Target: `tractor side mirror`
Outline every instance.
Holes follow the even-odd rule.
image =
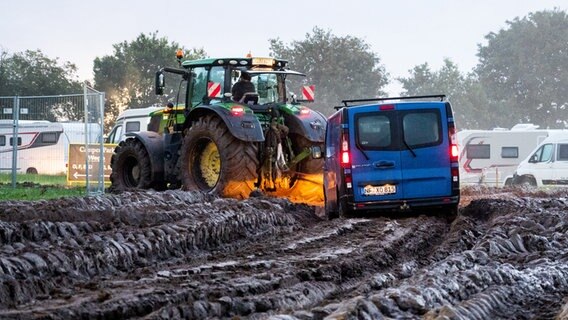
[[[165,79],[164,75],[162,71],[157,71],[155,77],[155,91],[156,95],[162,95],[164,94],[165,84]]]

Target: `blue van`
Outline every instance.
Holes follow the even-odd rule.
[[[326,131],[325,146],[324,182],[325,210],[329,218],[340,216],[344,217],[360,211],[378,210],[383,211],[408,211],[414,209],[432,208],[453,215],[457,214],[460,196],[459,183],[458,148],[452,107],[443,94],[424,96],[347,100],[341,101],[344,105],[328,119]]]

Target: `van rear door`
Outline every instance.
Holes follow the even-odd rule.
[[[358,109],[357,113],[349,115],[349,126],[356,129],[350,131],[353,136],[349,137],[351,149],[352,162],[353,194],[355,202],[383,201],[400,199],[404,193],[404,188],[402,182],[402,172],[401,155],[398,143],[399,138],[398,117],[396,111],[376,105]]]
[[[448,130],[448,122],[444,103],[434,103],[428,104],[420,103],[397,104],[402,129],[401,138],[402,145],[401,156],[402,177],[404,188],[403,198],[407,199],[436,197],[441,196],[450,196],[452,191],[450,163],[450,146]]]

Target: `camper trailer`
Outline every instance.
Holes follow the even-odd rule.
[[[58,175],[67,172],[68,155],[70,143],[100,142],[100,125],[91,123],[87,125],[82,122],[53,122],[38,120],[20,120],[18,124],[17,139],[16,144],[17,148],[16,152],[17,156],[16,167],[18,173]],[[14,136],[14,120],[0,120],[0,172],[10,172],[13,168]],[[89,136],[85,136],[88,130]]]
[[[457,133],[460,155],[460,176],[462,185],[481,185],[501,187],[512,183],[513,174],[520,162],[528,156],[531,151],[545,139],[552,134],[561,130],[540,129],[534,124],[518,124],[510,129],[497,128],[492,130],[464,130]]]
[[[146,131],[151,118],[150,119],[150,114],[155,111],[164,109],[156,106],[149,106],[151,107],[141,108],[127,109],[118,116],[112,129],[105,141],[106,143],[117,144],[125,139],[127,133],[133,132]]]

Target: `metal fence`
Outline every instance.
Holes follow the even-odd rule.
[[[12,186],[16,187],[17,183],[28,178],[30,174],[65,176],[67,183],[85,185],[87,194],[104,193],[104,148],[103,139],[105,94],[89,87],[85,84],[82,94],[50,96],[0,97],[0,173],[11,173]]]

